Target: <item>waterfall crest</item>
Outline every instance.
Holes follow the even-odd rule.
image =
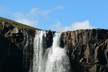
[[[36,31],[36,35],[34,41],[34,50],[33,65],[33,72],[69,72],[70,66],[69,59],[66,53],[66,52],[65,48],[61,48],[59,47],[60,43],[60,39],[61,33],[55,33],[53,36],[53,43],[51,47],[46,49],[45,52],[45,54],[43,54],[43,53],[44,46],[42,46],[43,44],[43,38],[45,38],[46,34],[46,32],[44,31]]]

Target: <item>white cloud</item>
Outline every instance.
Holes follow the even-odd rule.
[[[30,11],[29,15],[32,16],[36,15],[37,14],[41,13],[41,11],[37,8],[32,8]]]
[[[35,27],[38,22],[38,20],[34,20],[32,15],[34,14],[32,13],[25,14],[17,12],[13,14],[13,16],[17,22],[19,22],[27,25],[34,26],[35,24]]]
[[[45,16],[50,13],[57,10],[65,8],[63,6],[59,6],[51,9],[44,10],[41,10],[37,8],[32,8],[30,11],[29,15],[34,15],[39,14]]]
[[[59,6],[51,9],[44,10],[41,10],[37,8],[32,8],[30,12],[30,16],[31,15],[39,14],[44,16],[52,12],[57,10],[65,8],[63,6]]]
[[[46,15],[56,10],[58,10],[64,8],[63,6],[58,6],[60,7],[56,7],[51,9],[45,10],[43,11],[37,8],[32,8],[29,12],[25,14],[18,12],[14,13],[13,15],[14,19],[18,22],[32,26],[35,26],[33,25],[37,26],[37,23],[40,21],[37,19],[38,15],[41,15],[43,17],[44,16],[48,16]]]
[[[38,21],[35,21],[27,19],[20,19],[16,21],[27,25],[28,25],[32,26],[38,23]]]
[[[59,22],[54,25],[53,24],[51,28],[57,31],[63,32],[64,31],[71,31],[81,29],[90,29],[94,28],[94,27],[90,25],[88,20],[81,22],[77,22],[70,25],[72,26],[69,26],[61,27],[61,23]]]
[[[46,15],[49,13],[50,13],[57,10],[65,8],[62,6],[58,6],[60,7],[56,7],[51,9],[46,10],[41,12],[41,14],[45,16]]]

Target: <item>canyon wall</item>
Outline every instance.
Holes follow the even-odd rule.
[[[68,51],[67,53],[70,59],[71,67],[72,72],[108,72],[108,30],[100,29],[94,29],[90,30],[81,30],[73,31],[63,32],[61,36],[61,47],[65,47],[69,50]]]
[[[102,29],[91,29],[93,30],[87,29],[89,30],[83,30],[69,31],[61,33],[60,42],[60,47],[66,49],[66,53],[69,59],[70,65],[70,72],[108,72],[108,30]],[[34,45],[34,40],[36,33],[35,29],[20,29],[11,25],[11,24],[4,22],[5,23],[0,23],[0,72],[33,72],[33,60],[34,50],[33,43]],[[44,39],[44,50],[52,46],[53,40],[53,35],[55,32],[48,30],[50,31],[46,31],[46,36]]]

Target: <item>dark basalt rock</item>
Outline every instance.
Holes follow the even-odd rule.
[[[108,72],[108,30],[100,29],[94,29],[92,30],[81,30],[73,31],[63,32],[61,36],[61,47],[66,47],[68,49],[67,52],[68,55],[70,59],[71,67],[71,71],[74,72]]]
[[[0,23],[0,72],[32,72],[32,68],[33,64],[32,62],[33,56],[33,41],[35,34],[35,30],[29,29],[19,29],[6,22],[2,23]]]
[[[71,31],[63,32],[61,35],[60,41],[60,45],[62,48],[66,48],[68,57],[70,62],[71,68],[70,72],[108,72],[108,30],[102,29],[91,29],[93,30],[87,29],[89,30],[83,30]],[[34,29],[20,29],[16,27],[12,26],[13,25],[6,22],[1,23],[0,21],[0,72],[33,72],[33,51],[33,46],[34,38],[36,33]],[[46,36],[43,43],[44,49],[42,50],[45,50],[50,47],[52,46],[53,38],[53,34],[56,32],[48,30],[50,31],[46,31]]]
[[[46,32],[46,40],[47,44],[46,42],[46,48],[48,48],[52,46],[53,38],[53,34],[56,33],[49,30],[47,31]]]

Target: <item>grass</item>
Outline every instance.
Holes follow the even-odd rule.
[[[40,30],[40,29],[26,25],[12,20],[6,18],[0,17],[0,22],[7,22],[18,28],[23,29],[33,29]]]

